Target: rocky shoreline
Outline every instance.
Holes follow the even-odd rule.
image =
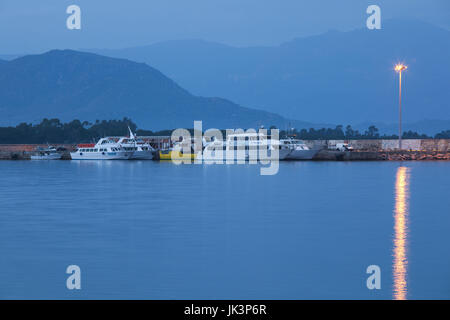
[[[314,158],[313,160],[320,161],[414,161],[437,160],[450,160],[450,152],[430,151],[348,151],[344,152],[327,150],[321,150]]]

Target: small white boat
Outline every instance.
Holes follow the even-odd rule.
[[[76,151],[70,153],[72,160],[128,160],[132,155],[134,151],[128,151],[123,148],[120,144],[113,140],[109,138],[102,138],[95,144],[78,144]]]
[[[62,155],[58,153],[56,148],[52,146],[47,146],[49,147],[45,149],[43,148],[37,148],[35,152],[37,152],[35,154],[31,155],[31,160],[60,160]]]
[[[291,139],[281,139],[280,141],[283,145],[288,146],[291,150],[291,152],[287,155],[286,160],[309,160],[313,158],[320,150],[319,148],[312,149],[307,146],[303,141],[297,139],[293,139],[289,138]]]
[[[155,150],[150,144],[145,142],[142,140],[137,138],[128,127],[130,136],[128,137],[120,137],[118,141],[118,145],[119,143],[123,149],[132,153],[130,160],[152,160],[154,156]]]

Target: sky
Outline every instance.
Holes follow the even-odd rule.
[[[380,6],[382,20],[401,18],[422,20],[450,30],[450,0],[444,0],[292,0],[107,0],[0,0],[0,54],[40,53],[51,49],[120,48],[146,45],[161,41],[187,39],[200,39],[238,46],[276,45],[294,38],[318,34],[331,30],[345,31],[365,27],[368,15],[366,11],[367,6],[373,4]],[[66,8],[73,3],[81,8],[81,30],[68,30],[66,26],[67,15]]]

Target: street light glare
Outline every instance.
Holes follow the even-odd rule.
[[[402,77],[402,71],[408,68],[407,67],[407,66],[401,63],[399,63],[395,65],[395,70],[399,75],[399,150],[403,149],[402,148],[402,116],[401,97]]]
[[[408,68],[406,67],[408,66],[401,64],[397,64],[395,67],[395,71],[398,72],[400,72]]]

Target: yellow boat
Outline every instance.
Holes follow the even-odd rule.
[[[160,150],[159,153],[159,160],[195,160],[196,156],[194,153],[183,154],[183,153],[179,151],[165,150]]]

